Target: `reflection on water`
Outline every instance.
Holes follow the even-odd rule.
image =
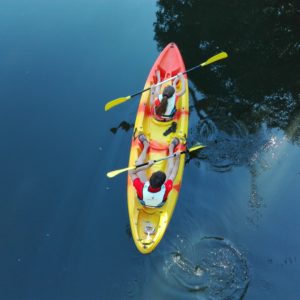
[[[199,71],[190,73],[189,77],[196,89],[202,92],[206,101],[199,102],[194,99],[190,102],[200,118],[199,110],[204,109],[210,118],[212,114],[219,116],[221,122],[218,128],[224,131],[227,116],[231,116],[233,126],[237,123],[238,129],[241,125],[253,134],[260,130],[262,123],[271,128],[276,127],[282,129],[291,140],[299,143],[300,131],[299,125],[300,109],[300,79],[298,70],[299,66],[300,44],[300,16],[299,1],[293,0],[287,2],[276,0],[250,1],[226,3],[220,0],[214,1],[205,1],[189,0],[177,1],[158,1],[157,21],[155,25],[155,38],[158,43],[158,47],[162,49],[168,42],[173,41],[179,45],[188,68],[203,61],[222,50],[227,51],[230,57],[226,60],[221,61]],[[206,131],[205,126],[209,126],[211,132],[215,129],[208,119],[198,130]],[[210,22],[217,19],[219,22]]]
[[[246,126],[241,120],[237,120],[230,114],[223,118],[218,115],[214,115],[213,112],[209,115],[203,109],[199,111],[200,119],[197,124],[190,131],[190,138],[189,142],[193,144],[199,141],[208,146],[200,152],[195,153],[191,158],[198,165],[201,159],[207,161],[212,169],[217,172],[225,172],[230,171],[233,167],[244,166],[248,167],[251,177],[250,192],[248,204],[252,214],[248,217],[248,221],[253,225],[257,226],[262,215],[261,209],[265,207],[263,198],[259,193],[257,185],[258,176],[264,172],[270,170],[275,161],[280,158],[282,145],[287,141],[287,137],[277,130],[269,129],[265,124],[258,130],[253,133],[249,132]]]

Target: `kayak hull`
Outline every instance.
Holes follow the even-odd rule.
[[[186,91],[178,100],[176,106],[177,110],[172,120],[165,122],[158,121],[153,116],[149,101],[150,99],[150,91],[144,92],[141,97],[139,104],[132,138],[129,162],[129,166],[134,165],[143,148],[142,144],[138,138],[138,134],[143,133],[147,138],[150,145],[147,155],[146,161],[151,160],[155,160],[169,155],[168,148],[171,141],[175,136],[180,139],[180,143],[175,149],[175,151],[182,151],[187,149],[185,143],[188,133],[189,103],[189,96],[187,76],[184,74]],[[134,186],[128,175],[127,194],[128,210],[132,235],[135,244],[137,248],[141,253],[146,254],[151,253],[158,245],[165,233],[174,211],[177,201],[181,186],[185,160],[185,154],[181,154],[180,159],[179,169],[173,184],[173,188],[168,195],[168,199],[163,207],[155,208],[145,207],[138,200]],[[152,67],[145,84],[145,89],[157,83],[156,70],[160,71],[162,81],[178,74],[186,71],[184,63],[178,47],[173,43],[169,43],[160,54]],[[147,177],[149,178],[153,172],[160,170],[166,171],[167,163],[167,159],[159,163],[155,164],[150,168],[146,170]],[[181,90],[180,82],[176,90]],[[171,84],[171,80],[163,85]]]

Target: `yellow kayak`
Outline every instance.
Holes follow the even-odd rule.
[[[153,115],[150,105],[150,91],[144,92],[140,100],[137,113],[132,140],[129,161],[129,166],[134,165],[143,148],[142,144],[138,138],[138,134],[143,133],[147,138],[150,145],[147,155],[146,161],[159,159],[168,155],[168,147],[173,137],[179,138],[181,142],[175,149],[175,151],[181,151],[186,150],[185,142],[188,134],[189,102],[188,80],[186,74],[184,76],[186,91],[178,100],[176,106],[177,110],[172,120],[164,122],[156,120]],[[142,205],[137,197],[136,191],[129,176],[128,181],[127,193],[128,209],[132,236],[136,246],[141,253],[146,254],[151,253],[158,245],[165,233],[176,205],[181,185],[185,162],[185,154],[181,154],[180,159],[179,170],[173,183],[173,187],[164,206],[155,208],[146,207]],[[159,70],[162,81],[175,76],[186,71],[184,63],[178,47],[173,43],[169,43],[160,54],[154,64],[150,72],[145,85],[145,90],[157,82],[156,71]],[[165,160],[156,164],[146,171],[148,179],[152,173],[159,170],[166,171],[167,161]],[[171,84],[172,80],[162,85],[162,90],[165,85]],[[180,80],[177,88],[178,92],[181,88]]]

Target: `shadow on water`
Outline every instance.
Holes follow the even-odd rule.
[[[114,134],[116,134],[119,129],[121,129],[125,131],[126,132],[127,132],[132,128],[133,128],[134,125],[127,122],[127,121],[123,121],[116,127],[114,127],[109,130]]]

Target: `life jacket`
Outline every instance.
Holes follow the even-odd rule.
[[[143,198],[141,201],[142,204],[149,207],[159,207],[163,205],[165,203],[163,202],[166,189],[164,183],[161,187],[160,191],[154,193],[149,191],[148,189],[150,185],[149,181],[146,181],[143,188]]]

